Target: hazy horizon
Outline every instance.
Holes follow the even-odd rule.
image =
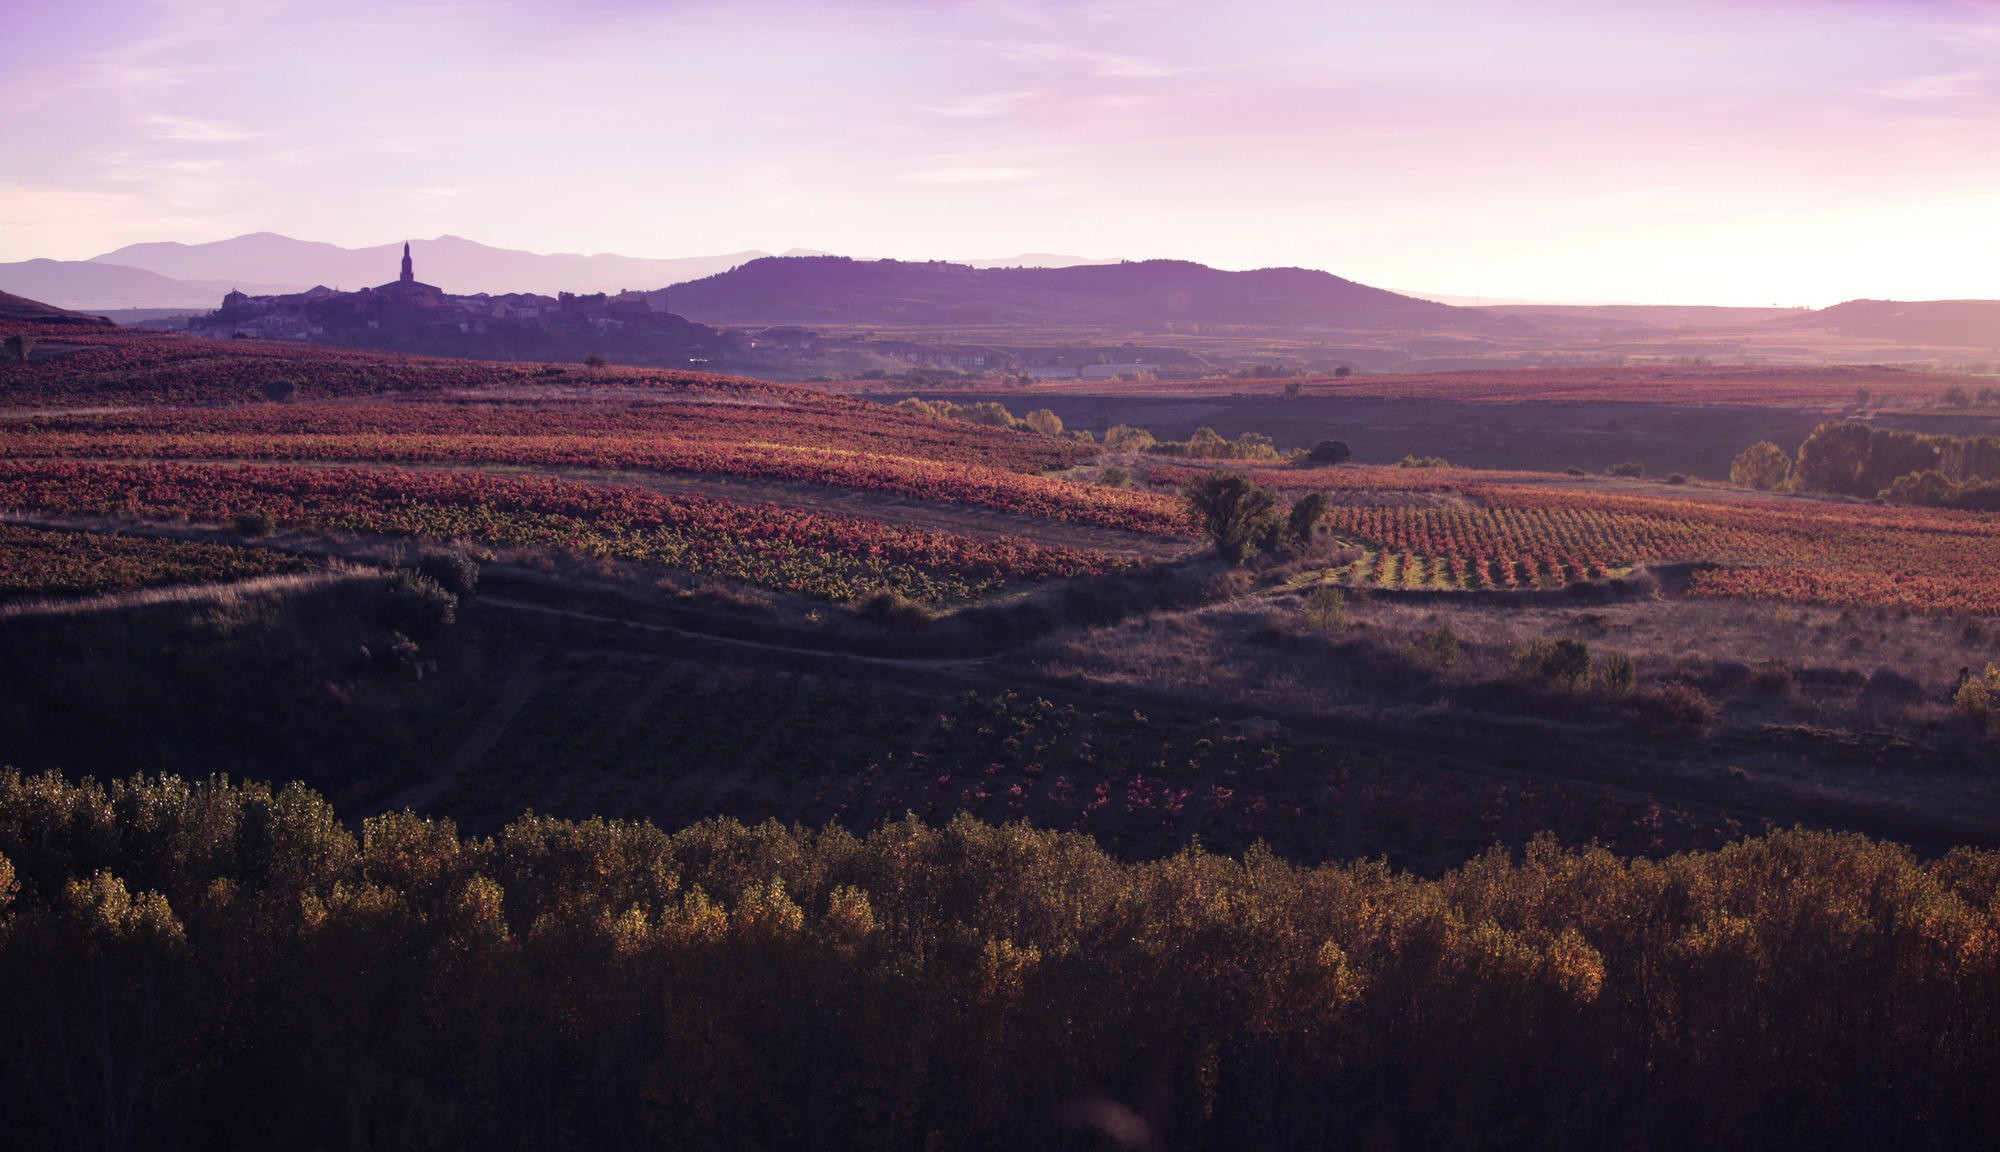
[[[582,3],[557,10],[519,0],[445,0],[420,6],[88,0],[15,14],[0,133],[0,261],[85,258],[141,241],[205,242],[261,231],[355,247],[447,232],[503,248],[664,258],[793,247],[908,260],[1034,252],[1194,260],[1224,268],[1306,266],[1374,285],[1438,295],[1553,301],[1820,307],[1850,298],[2000,298],[2000,6],[1984,2],[1642,2],[1611,8],[1554,0],[1498,8],[1436,1],[1359,12],[1264,0],[1229,9],[1165,0],[1006,4]]]

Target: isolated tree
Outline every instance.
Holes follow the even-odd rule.
[[[1203,532],[1230,565],[1239,566],[1255,555],[1260,545],[1277,527],[1275,495],[1239,474],[1228,472],[1209,472],[1185,485],[1182,490],[1182,498],[1188,509],[1202,524]]]
[[[1341,365],[1335,368],[1333,374],[1336,379],[1346,379],[1352,376],[1353,372],[1352,367],[1345,365]]]
[[[1345,463],[1352,458],[1351,448],[1342,440],[1322,440],[1315,445],[1305,458],[1306,462],[1315,466],[1333,466]]]
[[[33,336],[23,333],[16,333],[6,337],[4,344],[8,356],[20,363],[27,364],[32,354],[35,342]]]
[[[589,368],[596,369],[600,369],[606,366],[608,362],[605,357],[595,354],[591,354],[584,359],[584,365]]]
[[[1753,445],[1738,456],[1732,464],[1730,475],[1731,482],[1740,486],[1766,491],[1780,489],[1790,480],[1792,465],[1790,458],[1781,448],[1768,440]]]
[[[274,380],[266,383],[262,386],[261,390],[266,399],[276,403],[290,402],[296,395],[298,388],[296,383],[288,380]]]
[[[1294,503],[1289,513],[1286,530],[1286,537],[1296,545],[1303,546],[1311,541],[1320,523],[1324,518],[1331,506],[1331,499],[1324,492],[1310,492]]]

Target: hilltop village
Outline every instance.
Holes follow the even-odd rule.
[[[303,293],[259,297],[232,290],[216,311],[188,320],[188,330],[204,335],[249,337],[343,344],[387,350],[492,359],[575,359],[597,354],[620,362],[717,369],[746,367],[756,343],[742,334],[696,323],[668,311],[668,290],[546,296],[526,293],[453,295],[416,279],[412,256],[406,243],[399,278],[381,285],[348,292],[319,285]]]

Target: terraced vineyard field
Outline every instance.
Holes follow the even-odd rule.
[[[1012,691],[939,694],[828,677],[746,669],[718,676],[712,667],[604,654],[549,655],[537,668],[534,691],[498,741],[439,795],[442,806],[478,821],[505,819],[524,796],[556,814],[617,810],[672,821],[703,813],[864,828],[911,813],[938,823],[959,814],[1090,832],[1104,845],[1135,857],[1171,852],[1192,837],[1232,853],[1261,838],[1290,859],[1386,855],[1400,865],[1429,870],[1454,865],[1494,844],[1552,830],[1570,843],[1596,839],[1627,853],[1656,854],[1723,843],[1747,831],[1740,819],[1636,793],[1565,781],[1493,778],[1442,769],[1419,758],[1355,752],[1303,737],[1120,709],[1079,707]]]
[[[89,532],[51,530],[28,525],[0,522],[0,603],[21,599],[68,598],[173,585],[220,583],[310,571],[319,566],[311,559],[273,551],[189,541]]]

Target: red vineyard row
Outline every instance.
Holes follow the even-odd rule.
[[[1025,539],[979,539],[840,516],[541,477],[496,477],[476,473],[248,465],[125,464],[0,460],[0,507],[133,519],[221,522],[249,509],[269,513],[281,526],[382,535],[474,540],[497,546],[566,551],[649,564],[837,602],[885,588],[928,602],[970,599],[1010,584],[1117,570],[1127,562],[1104,553],[1035,544]]]

